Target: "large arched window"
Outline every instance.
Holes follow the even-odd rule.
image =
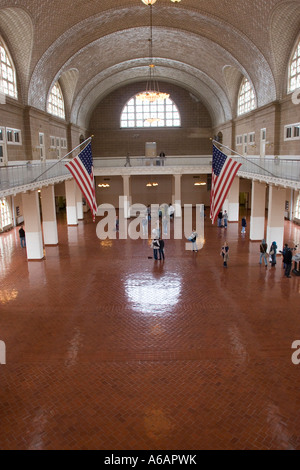
[[[121,114],[121,128],[138,128],[161,127],[179,127],[181,124],[180,116],[177,107],[171,99],[162,100],[158,100],[152,103],[145,101],[139,101],[136,96],[128,101]]]
[[[247,113],[256,108],[256,100],[254,91],[252,86],[248,79],[244,77],[241,84],[238,97],[238,108],[237,112],[239,116],[240,115]]]
[[[0,92],[11,97],[16,99],[18,98],[17,89],[17,85],[15,69],[12,60],[8,51],[1,38],[0,39]]]
[[[300,41],[299,41],[294,54],[289,65],[289,76],[288,91],[291,92],[299,88],[300,88]]]
[[[2,231],[6,226],[8,226],[12,224],[12,219],[10,209],[6,199],[4,198],[0,198],[0,227]]]
[[[49,95],[47,105],[47,111],[51,114],[60,118],[65,119],[65,110],[63,96],[61,89],[61,88],[58,82],[56,82],[53,87]]]

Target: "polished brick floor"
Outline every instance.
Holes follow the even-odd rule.
[[[0,339],[6,342],[8,364],[0,366],[0,449],[153,449],[300,449],[300,365],[294,365],[291,360],[293,340],[300,339],[300,311],[299,307],[300,277],[284,278],[280,256],[276,268],[259,266],[259,242],[249,242],[248,233],[241,235],[239,224],[231,223],[226,231],[205,222],[205,246],[199,253],[185,252],[183,241],[166,241],[166,262],[154,262],[147,241],[118,240],[102,242],[96,237],[95,226],[88,217],[76,227],[67,227],[63,217],[59,223],[59,246],[45,248],[46,259],[42,262],[27,262],[25,250],[20,247],[16,229],[0,236]],[[219,250],[226,236],[230,246],[229,269],[223,269]],[[300,240],[300,229],[286,222],[285,240],[292,243]]]

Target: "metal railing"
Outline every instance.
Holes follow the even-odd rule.
[[[13,165],[4,167],[0,167],[0,192],[14,188],[22,187],[38,183],[45,183],[50,180],[66,179],[70,174],[68,170],[65,166],[66,160],[57,162],[49,161],[42,163],[26,163],[22,165]],[[94,157],[94,161],[95,173],[97,169],[113,169],[117,168],[121,169],[125,167],[129,168],[146,167],[156,167],[201,167],[206,166],[205,171],[209,172],[211,168],[212,156],[173,156],[162,158],[134,157],[130,157],[129,160],[124,157],[114,157],[100,158]],[[300,160],[294,159],[266,158],[245,158],[234,156],[230,157],[242,163],[240,172],[287,180],[294,182],[300,182]]]
[[[53,167],[53,162],[37,163],[39,164],[29,163],[21,165],[15,165],[3,167],[0,168],[0,192],[5,190],[22,186],[30,185],[36,182],[41,182],[65,176],[70,175],[69,171],[65,166],[64,162],[59,162]],[[46,171],[42,176],[40,175]]]

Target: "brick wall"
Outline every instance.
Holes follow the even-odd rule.
[[[142,156],[145,152],[145,142],[157,142],[157,152],[164,151],[166,155],[190,155],[209,154],[211,146],[208,138],[212,135],[210,115],[203,104],[194,100],[187,91],[177,86],[160,84],[160,90],[169,92],[179,111],[181,118],[181,127],[172,129],[120,129],[120,118],[122,111],[128,100],[138,92],[143,90],[147,84],[138,85],[132,84],[117,90],[110,94],[95,108],[90,121],[89,132],[95,135],[93,142],[93,153],[95,157],[124,156],[128,151],[131,155]]]

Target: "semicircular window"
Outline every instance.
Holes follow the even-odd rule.
[[[289,82],[288,91],[291,92],[295,90],[300,87],[300,41],[299,41],[289,65]]]
[[[65,119],[65,112],[64,101],[62,91],[60,86],[58,82],[56,82],[52,88],[50,92],[48,97],[47,108],[48,113],[49,113],[60,118]]]
[[[241,84],[238,96],[238,116],[247,113],[256,108],[256,99],[254,90],[249,80],[245,77],[244,77]]]
[[[7,48],[4,43],[0,36],[0,92],[11,97],[16,99],[18,98],[17,87],[16,75],[14,65]]]
[[[122,111],[121,116],[121,123],[120,121],[121,128],[146,128],[155,127],[159,128],[166,127],[181,127],[181,122],[180,115],[177,107],[173,101],[169,98],[165,100],[158,100],[152,103],[150,102],[138,100],[136,95],[127,102]]]

